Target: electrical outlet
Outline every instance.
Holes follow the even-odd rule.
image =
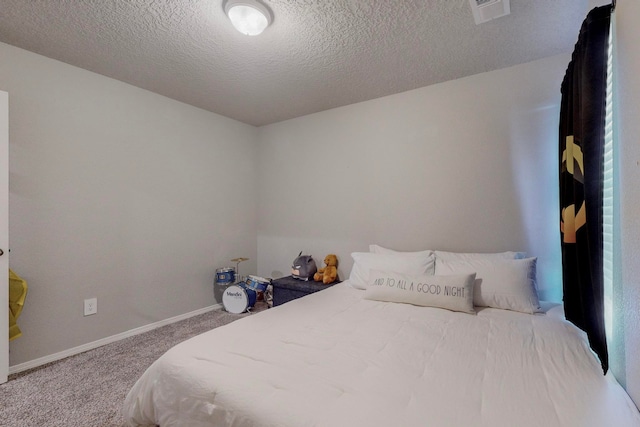
[[[97,298],[92,298],[88,299],[84,299],[84,316],[87,316],[92,315],[97,313]]]

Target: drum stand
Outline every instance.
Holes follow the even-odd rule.
[[[236,264],[236,274],[235,283],[242,282],[242,276],[240,276],[239,271],[239,263],[250,259],[248,258],[243,257],[239,257],[237,258],[231,259],[231,262],[235,262]]]

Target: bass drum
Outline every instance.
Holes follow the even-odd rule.
[[[243,313],[255,305],[257,295],[255,291],[249,288],[243,283],[237,283],[239,284],[232,285],[226,288],[223,294],[222,299],[223,306],[226,311],[230,313],[237,314]]]

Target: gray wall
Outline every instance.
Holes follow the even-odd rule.
[[[558,301],[561,297],[557,180],[557,137],[561,81],[570,58],[565,54],[530,63],[440,84],[274,124],[260,128],[260,161],[258,239],[258,274],[273,277],[288,273],[292,261],[300,250],[310,253],[321,263],[325,254],[333,252],[339,256],[339,276],[347,278],[352,264],[351,251],[368,251],[368,244],[374,243],[401,250],[437,249],[467,251],[524,251],[539,258],[539,286],[543,298]]]
[[[243,255],[252,259],[242,266],[250,273],[256,270],[257,129],[131,86],[4,44],[0,44],[0,89],[9,92],[10,160],[10,267],[27,280],[30,290],[19,324],[25,335],[10,343],[10,362],[12,366],[184,313],[215,304],[212,286],[216,268],[231,264],[229,259]],[[83,317],[83,299],[98,297],[98,315]]]
[[[291,120],[257,129],[91,73],[0,43],[0,89],[10,93],[10,211],[11,267],[29,281],[30,291],[20,324],[25,336],[11,343],[11,366],[213,304],[211,285],[215,268],[228,265],[230,257],[249,256],[243,272],[275,277],[287,274],[293,257],[302,249],[320,258],[331,251],[339,254],[341,276],[349,276],[352,251],[366,250],[369,242],[406,250],[433,248],[457,250],[524,250],[540,258],[540,286],[544,298],[559,301],[561,294],[557,221],[556,158],[559,85],[570,56],[563,55]],[[631,0],[618,0],[618,18],[621,173],[621,280],[616,303],[622,337],[616,344],[624,353],[614,371],[636,402],[640,404],[640,316],[640,286],[637,259],[640,249],[640,225],[637,218],[640,147],[633,136],[639,134],[640,55],[635,45],[640,33],[632,18],[640,14],[640,4]],[[95,296],[99,298],[99,314],[83,318],[82,299]]]

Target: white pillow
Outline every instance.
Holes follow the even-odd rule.
[[[435,258],[433,255],[427,256],[409,256],[398,254],[378,254],[363,252],[356,252],[351,254],[354,262],[349,279],[351,286],[357,289],[366,289],[370,270],[395,271],[404,274],[419,276],[420,275],[433,275],[434,271]]]
[[[522,252],[514,252],[510,251],[498,253],[464,253],[440,251],[435,251],[436,260],[451,261],[468,261],[480,259],[522,259],[526,257],[526,253]]]
[[[384,254],[400,254],[410,256],[429,256],[433,254],[433,250],[429,250],[410,252],[403,252],[390,249],[374,244],[369,245],[369,250],[371,253]]]
[[[474,288],[474,305],[491,307],[516,311],[533,314],[541,311],[536,288],[536,266],[537,258],[515,259],[475,259],[464,261],[447,261],[439,260],[436,265],[436,275],[476,273],[476,282]]]
[[[364,299],[411,304],[421,306],[436,307],[455,311],[475,314],[473,303],[473,288],[476,274],[439,276],[429,275],[415,276],[394,272],[371,270],[368,285],[364,295]]]

